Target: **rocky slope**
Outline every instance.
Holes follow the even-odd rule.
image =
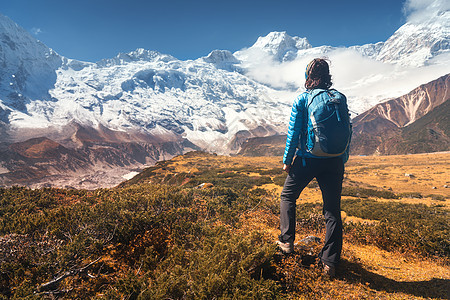
[[[386,154],[415,153],[423,152],[444,151],[449,151],[449,118],[449,108],[448,101],[450,97],[450,73],[434,81],[420,86],[404,96],[381,103],[364,113],[356,117],[353,121],[353,131],[352,150],[354,154],[371,154],[375,153]]]
[[[107,140],[99,135],[99,131],[88,128],[79,127],[75,134],[78,141],[82,142],[81,146],[75,148],[67,147],[45,137],[29,139],[23,142],[18,142],[7,145],[0,145],[0,186],[24,185],[32,187],[55,186],[70,188],[79,188],[94,189],[100,186],[107,187],[112,187],[123,181],[130,172],[137,172],[159,160],[165,160],[182,153],[188,149],[194,150],[199,148],[182,140],[174,141],[155,140],[146,143],[111,139]],[[111,136],[115,133],[104,129],[102,132]]]

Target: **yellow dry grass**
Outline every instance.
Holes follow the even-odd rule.
[[[208,166],[212,168],[219,168],[223,169],[241,167],[260,167],[270,169],[282,165],[281,158],[275,157],[253,157],[231,156],[220,156],[205,154],[206,155],[178,156],[170,160],[170,165],[175,168],[174,172],[193,172],[197,168]],[[192,167],[193,163],[196,167]]]
[[[412,194],[412,196],[407,195],[398,201],[410,203],[422,203],[428,205],[443,205],[450,209],[450,152],[436,153],[405,155],[381,156],[351,156],[349,161],[346,165],[346,176],[343,184],[391,191],[398,194]],[[280,174],[283,174],[282,167],[282,161],[280,157],[262,157],[220,156],[207,155],[201,156],[177,156],[170,161],[170,166],[174,168],[172,173],[191,173],[206,168],[219,168],[224,169],[231,168],[260,168],[268,170],[280,167]],[[322,201],[318,188],[305,188],[299,200],[309,202]],[[282,187],[272,184],[261,186],[276,193],[281,192]],[[241,171],[248,176],[260,176],[258,172]],[[433,199],[432,195],[439,195],[447,199],[443,201]],[[413,193],[420,194],[421,198],[414,197]],[[157,170],[162,173],[167,173],[167,170]]]
[[[365,157],[353,155],[346,166],[346,178],[362,184],[366,186],[372,186],[383,189],[390,189],[396,193],[407,193],[416,192],[424,195],[435,194],[450,198],[450,189],[443,186],[450,186],[450,151],[443,153],[437,153],[406,155],[384,156],[369,156]]]
[[[401,281],[426,281],[435,278],[450,279],[450,275],[449,268],[441,264],[437,261],[426,260],[422,258],[410,258],[398,253],[389,252],[370,245],[358,245],[347,243],[345,247],[346,255],[358,257],[362,265],[373,272],[392,280]]]
[[[352,216],[346,215],[348,214],[344,211],[341,211],[341,216],[342,220],[344,223],[347,222],[360,223],[373,224],[378,222],[380,221],[364,219],[359,217]]]

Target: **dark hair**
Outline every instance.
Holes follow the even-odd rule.
[[[331,76],[329,72],[329,66],[326,60],[321,58],[316,58],[308,64],[306,71],[305,78],[306,76],[305,88],[309,90],[316,89],[314,88],[329,89],[332,85]]]

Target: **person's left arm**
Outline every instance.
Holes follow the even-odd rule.
[[[306,100],[306,93],[303,93],[297,97],[292,107],[289,124],[284,156],[283,157],[283,170],[288,172],[291,165],[297,148],[299,143],[299,139],[304,125],[303,114],[304,116],[304,104]]]

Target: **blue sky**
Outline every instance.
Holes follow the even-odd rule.
[[[94,62],[104,58],[110,58],[121,52],[130,52],[138,47],[170,54],[180,59],[194,59],[206,55],[214,49],[226,49],[233,52],[252,45],[258,37],[265,35],[272,31],[285,31],[292,36],[306,37],[313,46],[327,45],[338,46],[347,46],[384,41],[392,35],[406,20],[404,13],[404,0],[350,0],[346,1],[326,0],[305,1],[301,0],[261,0],[257,1],[235,0],[216,1],[212,0],[162,0],[158,1],[130,0],[12,0],[0,2],[0,13],[7,16],[33,34],[40,40],[60,54],[70,58]]]

